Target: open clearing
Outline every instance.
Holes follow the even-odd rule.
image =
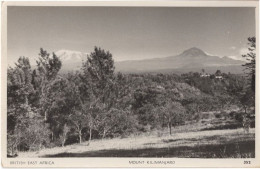
[[[251,128],[249,133],[244,133],[243,128],[237,129],[213,130],[183,132],[180,130],[176,129],[174,133],[170,136],[166,133],[162,134],[155,133],[145,134],[137,136],[131,136],[127,138],[118,138],[99,140],[93,140],[89,146],[87,141],[80,144],[69,145],[64,147],[58,147],[50,149],[46,149],[36,152],[20,152],[18,157],[167,157],[190,158],[249,158],[255,156],[255,130]]]

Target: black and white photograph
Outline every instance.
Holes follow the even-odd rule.
[[[171,159],[241,159],[241,166],[252,163],[248,159],[256,159],[256,138],[257,133],[256,122],[256,89],[257,23],[258,24],[256,6],[208,6],[117,6],[55,6],[7,5],[6,46],[6,117],[1,120],[5,124],[6,140],[4,156],[10,160],[34,158],[54,160],[58,158],[81,159],[90,159],[96,157],[113,159],[124,158],[147,159],[151,158],[168,159],[168,163],[175,163]],[[132,161],[133,164],[141,165],[142,161]]]

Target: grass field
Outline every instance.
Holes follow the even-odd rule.
[[[80,144],[69,145],[64,147],[58,147],[50,149],[46,149],[36,152],[20,152],[18,157],[167,157],[190,158],[251,158],[255,156],[255,130],[251,128],[249,133],[244,133],[242,128],[235,129],[213,130],[206,130],[199,125],[197,127],[193,125],[192,126],[186,125],[175,128],[174,133],[170,136],[167,130],[150,132],[140,135],[133,135],[126,138],[118,138],[99,140],[93,140],[89,146],[86,141]],[[194,127],[189,129],[189,133],[187,131],[189,127]]]

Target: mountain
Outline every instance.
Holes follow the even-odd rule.
[[[80,70],[81,66],[82,66],[82,62],[86,61],[88,53],[85,53],[77,51],[66,50],[62,49],[63,50],[56,51],[55,53],[60,59],[62,61],[62,65],[61,72],[66,72],[71,71]]]
[[[179,74],[182,73],[186,73],[192,71],[201,71],[201,69],[205,69],[207,73],[215,73],[219,68],[223,72],[239,73],[243,73],[243,68],[241,65],[245,63],[241,60],[237,60],[227,57],[222,57],[209,55],[199,48],[194,47],[187,50],[176,56],[172,56],[161,58],[157,58],[141,60],[134,60],[115,62],[115,67],[117,72],[128,73],[142,73],[146,72],[159,73],[167,73],[171,72]],[[79,52],[77,51],[64,50],[60,50],[54,53],[61,59],[62,63],[62,67],[61,72],[66,72],[71,71],[80,70],[83,61],[86,61],[88,53]]]
[[[143,72],[170,72],[181,73],[193,71],[200,71],[203,67],[206,71],[210,71],[207,73],[214,73],[217,69],[224,70],[223,72],[242,73],[243,69],[241,65],[244,63],[243,61],[232,59],[228,57],[210,56],[212,55],[207,54],[199,48],[194,47],[187,50],[176,56],[171,56],[162,58],[158,58],[142,60],[123,61],[115,63],[116,70],[122,72],[130,72],[134,73]]]

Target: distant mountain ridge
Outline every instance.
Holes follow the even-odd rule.
[[[218,69],[223,70],[223,72],[239,73],[243,73],[243,68],[244,67],[240,66],[246,62],[240,60],[236,60],[228,57],[222,57],[210,55],[198,48],[194,47],[184,51],[179,55],[160,58],[147,59],[143,60],[134,60],[115,62],[115,67],[117,72],[130,73],[141,73],[145,72],[164,73],[170,72],[179,73],[184,73],[192,71],[197,71],[202,69],[209,70],[211,73]],[[82,65],[82,62],[86,61],[88,53],[79,52],[77,51],[64,50],[60,50],[54,53],[61,59],[63,65],[61,71],[72,71],[79,70]]]
[[[162,58],[148,59],[144,60],[126,61],[116,62],[116,70],[122,72],[170,72],[168,71],[174,72],[178,71],[179,72],[187,72],[204,68],[217,69],[221,67],[225,67],[225,70],[232,73],[241,73],[243,69],[241,65],[245,62],[238,60],[232,59],[228,57],[222,57],[209,55],[200,49],[195,47],[186,50],[177,56],[171,56]],[[231,69],[228,69],[229,65]]]

